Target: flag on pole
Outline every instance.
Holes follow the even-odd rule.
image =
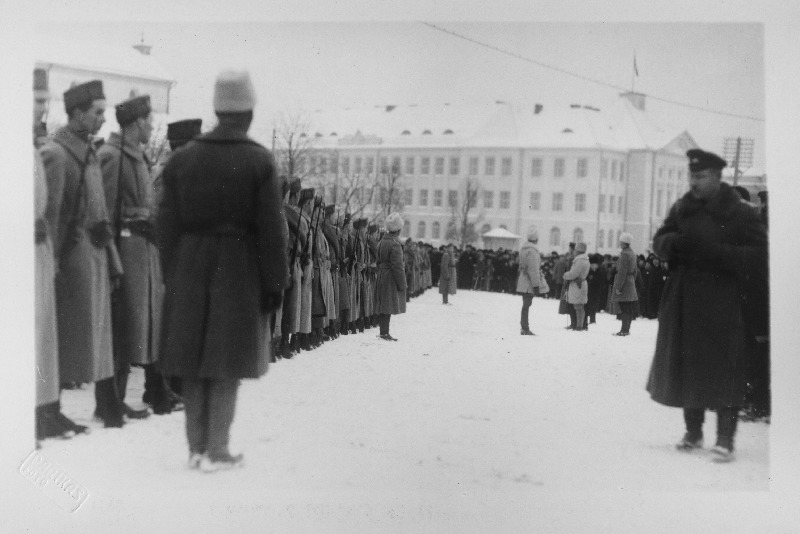
[[[634,71],[636,76],[640,75],[639,74],[637,66],[636,57],[634,53],[634,60],[633,65]]]

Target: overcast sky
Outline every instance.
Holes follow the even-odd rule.
[[[259,98],[257,112],[258,130],[268,131],[275,111],[327,109],[384,104],[468,103],[500,99],[522,104],[543,103],[545,108],[576,103],[606,107],[634,82],[636,90],[656,97],[746,117],[764,118],[764,33],[762,24],[662,23],[563,23],[435,22],[436,26],[520,56],[513,57],[414,21],[388,22],[135,22],[115,21],[82,23],[36,22],[38,38],[90,39],[97,47],[106,44],[129,46],[140,41],[142,33],[153,54],[178,81],[171,95],[171,114],[175,119],[198,116],[213,121],[211,104],[214,77],[222,68],[247,67],[252,74]],[[740,136],[755,139],[755,166],[764,169],[764,120],[742,119],[661,102],[651,97],[646,106],[664,122],[688,130],[705,149],[721,152],[724,138]],[[640,76],[632,77],[634,54]],[[608,84],[593,83],[556,69]]]

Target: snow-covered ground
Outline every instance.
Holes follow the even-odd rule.
[[[656,337],[657,321],[637,319],[628,338],[613,337],[620,323],[605,313],[584,333],[563,330],[569,318],[557,315],[557,301],[535,299],[530,314],[534,337],[519,336],[519,296],[461,291],[444,307],[435,288],[409,304],[407,314],[392,318],[393,343],[377,339],[377,329],[343,337],[287,361],[278,361],[261,380],[243,382],[232,434],[232,452],[244,452],[246,466],[239,470],[210,474],[188,470],[183,412],[131,422],[122,429],[104,429],[90,419],[94,404],[92,389],[63,392],[64,412],[92,428],[92,434],[67,441],[46,440],[40,452],[89,490],[89,498],[75,514],[66,514],[42,495],[37,522],[59,526],[50,532],[519,532],[789,532],[783,510],[769,500],[769,424],[739,423],[736,462],[725,465],[711,463],[708,451],[715,437],[716,416],[707,414],[705,451],[678,453],[673,447],[684,431],[681,411],[653,403],[644,389]],[[140,403],[142,374],[135,370],[128,398],[134,406]]]

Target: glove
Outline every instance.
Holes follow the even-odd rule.
[[[281,306],[283,294],[281,293],[262,293],[261,302],[261,308],[262,312],[267,313],[272,312],[276,310]]]

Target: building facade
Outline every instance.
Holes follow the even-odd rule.
[[[649,250],[652,237],[674,201],[687,190],[686,150],[698,146],[687,132],[659,126],[644,109],[644,96],[627,92],[606,112],[590,106],[573,105],[566,109],[548,109],[541,105],[522,110],[502,101],[471,109],[445,105],[438,109],[388,106],[360,113],[318,114],[311,122],[320,130],[314,133],[316,153],[307,160],[308,183],[323,190],[327,201],[342,205],[346,199],[349,209],[380,220],[387,210],[387,196],[396,199],[392,211],[400,210],[407,222],[403,235],[435,244],[456,241],[465,220],[477,236],[499,227],[523,236],[530,225],[538,226],[542,251],[565,251],[569,242],[586,242],[590,251],[615,254],[622,231],[633,233],[635,251]]]

